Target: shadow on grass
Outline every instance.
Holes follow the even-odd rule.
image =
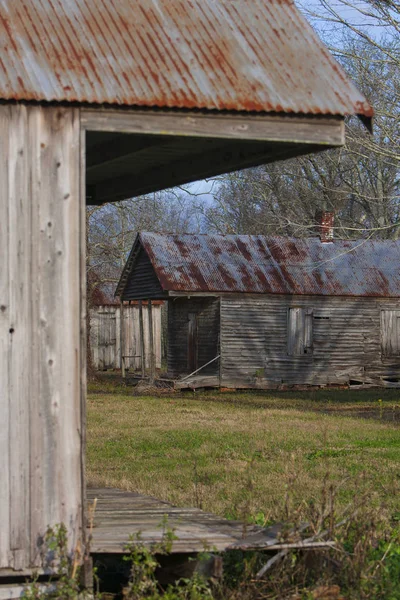
[[[285,391],[281,392],[269,392],[253,391],[220,393],[222,392],[204,392],[200,394],[191,394],[193,400],[204,402],[212,402],[245,408],[283,410],[301,410],[341,416],[370,419],[400,424],[400,390],[375,389],[365,390],[352,390],[322,389],[306,392]],[[184,397],[191,398],[188,391]]]
[[[285,391],[251,390],[232,392],[222,392],[215,390],[194,392],[189,390],[177,393],[165,394],[163,398],[199,403],[205,403],[209,402],[249,409],[302,410],[327,414],[376,420],[400,425],[400,389],[382,389],[376,388],[364,390],[326,388],[317,390],[301,391],[289,390]],[[123,381],[119,372],[106,372],[97,374],[96,379],[88,382],[88,393],[94,395],[130,396],[132,392],[132,384]]]

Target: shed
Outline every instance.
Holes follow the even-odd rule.
[[[86,309],[85,204],[114,201],[233,170],[343,145],[345,115],[357,115],[369,126],[373,110],[343,72],[290,0],[244,0],[218,0],[17,0],[0,1],[0,257],[0,408],[2,419],[0,442],[0,577],[28,576],[41,566],[40,543],[48,526],[65,523],[71,550],[85,537],[85,479]]]
[[[123,300],[142,298],[168,300],[168,373],[179,380],[178,387],[218,386],[240,388],[277,388],[296,385],[357,385],[400,386],[400,241],[381,241],[368,239],[348,241],[317,237],[306,239],[237,235],[172,235],[141,233],[137,237],[117,292]]]

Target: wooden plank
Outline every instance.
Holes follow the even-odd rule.
[[[9,369],[10,319],[9,296],[10,286],[9,263],[10,258],[9,253],[9,170],[8,166],[9,146],[9,129],[11,125],[11,112],[9,106],[3,105],[0,109],[0,182],[0,255],[1,259],[0,278],[0,408],[1,419],[0,436],[0,561],[0,569],[9,566],[10,538],[10,496],[9,473],[10,449],[9,412],[10,408],[9,403],[10,398],[9,391]]]
[[[81,176],[79,163],[81,156],[79,110],[71,108],[30,106],[30,137],[32,161],[32,189],[30,202],[32,206],[32,268],[34,291],[32,295],[33,361],[33,388],[26,392],[29,398],[31,431],[31,534],[32,563],[39,562],[37,542],[49,526],[63,523],[67,526],[72,549],[82,534],[82,415],[82,395],[85,386],[80,382],[85,361],[81,351],[84,333],[83,317],[86,312],[80,301],[83,284],[83,208],[80,200]]]
[[[381,356],[381,310],[400,311],[400,299],[396,305],[393,299],[378,298],[320,297],[312,296],[226,295],[221,297],[221,346],[224,352],[224,359],[222,364],[223,386],[266,389],[284,384],[295,385],[348,384],[351,379],[367,382],[366,373],[374,373],[374,381],[383,386],[387,365],[394,365],[390,377],[400,379],[400,362],[398,358]],[[304,316],[312,320],[313,351],[302,356],[289,356],[287,346],[288,325],[287,320],[288,309],[297,307],[312,313]],[[263,371],[262,381],[255,375],[258,370]],[[395,333],[392,346],[400,336]]]
[[[86,443],[87,421],[87,347],[88,337],[87,333],[88,317],[87,278],[87,256],[88,234],[87,229],[88,223],[86,207],[86,132],[80,127],[79,138],[79,159],[77,199],[79,218],[78,261],[79,259],[79,316],[80,320],[79,359],[78,367],[80,379],[79,395],[80,411],[79,415],[80,421],[78,429],[80,437],[80,470],[79,477],[80,489],[78,493],[81,498],[77,508],[77,521],[75,525],[77,531],[72,537],[72,543],[76,544],[76,540],[80,538],[84,548],[87,542],[86,519]],[[85,572],[83,579],[87,579],[87,561],[85,560],[83,568]],[[75,111],[74,119],[79,118],[79,128],[80,126],[80,112]],[[75,122],[72,127],[75,131]]]
[[[121,364],[122,378],[125,378],[125,361],[124,357],[125,351],[125,323],[124,304],[122,300],[120,300],[120,336],[121,358]]]
[[[194,376],[181,382],[178,380],[174,382],[175,389],[195,389],[211,387],[211,388],[220,387],[220,379],[219,375],[215,376]]]
[[[385,310],[387,309],[381,311],[381,323],[382,345],[382,354],[387,357],[399,356],[400,352],[400,330],[399,328],[400,310]]]
[[[28,133],[28,109],[23,106],[15,106],[12,110],[12,125],[10,129],[9,164],[9,290],[9,383],[10,404],[9,408],[10,438],[9,470],[10,486],[10,549],[13,555],[13,566],[17,570],[29,564],[30,559],[29,536],[29,525],[30,521],[29,506],[30,499],[29,484],[30,427],[28,398],[31,385],[31,309],[32,287],[30,267],[31,251],[31,208],[29,200],[29,171],[28,161],[30,148],[27,143]]]
[[[82,108],[82,125],[86,130],[97,131],[110,131],[132,133],[202,137],[230,139],[307,143],[339,146],[344,144],[344,122],[342,118],[310,117],[302,117],[287,115],[254,115],[232,114],[221,115],[193,113],[174,111],[152,111]]]
[[[148,309],[148,319],[149,341],[149,350],[150,372],[150,377],[149,381],[150,385],[153,385],[155,380],[155,364],[154,343],[153,320],[152,301],[149,299],[147,303]]]
[[[189,312],[188,317],[188,339],[187,343],[188,351],[188,371],[192,372],[198,369],[198,340],[197,338],[198,334],[198,330],[197,313]]]
[[[121,312],[120,307],[116,307],[115,312],[115,331],[116,345],[115,350],[116,362],[113,368],[118,368],[118,365],[122,370],[122,355],[124,352],[124,350],[121,346]],[[125,353],[128,354],[130,353],[128,351],[127,353],[125,348]]]
[[[75,109],[55,109],[16,105],[0,108],[2,131],[1,143],[0,250],[4,263],[0,272],[0,374],[2,425],[0,437],[1,467],[0,512],[0,568],[17,569],[24,573],[41,563],[37,541],[44,535],[48,525],[65,522],[71,534],[71,546],[75,543],[81,524],[83,505],[82,499],[80,373],[80,292],[79,238],[81,229],[79,219],[79,112]],[[11,424],[9,431],[3,422]]]
[[[296,308],[290,308],[288,312],[288,332],[287,336],[288,342],[288,356],[298,356],[304,354],[304,312],[302,308]]]
[[[139,300],[139,316],[140,338],[140,345],[141,363],[141,367],[142,377],[145,377],[146,362],[145,347],[144,327],[143,310],[143,305],[142,300]]]
[[[230,521],[194,508],[179,508],[158,499],[133,493],[118,490],[97,488],[88,490],[89,499],[98,498],[91,549],[91,553],[124,553],[130,536],[140,533],[142,542],[148,545],[161,542],[163,533],[160,524],[166,516],[168,520],[168,527],[173,528],[177,539],[173,542],[172,553],[180,553],[203,552],[205,547],[214,548],[222,551],[240,542],[246,529],[248,534],[258,534],[256,543],[277,543],[276,535],[271,533],[263,535],[262,529],[255,526],[245,527],[240,521]]]

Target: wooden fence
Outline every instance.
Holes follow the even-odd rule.
[[[98,370],[121,368],[121,314],[120,307],[115,305],[101,305],[90,309],[90,336],[92,363],[93,367]],[[139,308],[137,304],[125,305],[123,310],[124,318],[124,336],[125,340],[123,356],[125,357],[125,368],[133,370],[141,368],[141,348],[140,341]],[[153,326],[155,361],[156,368],[161,368],[162,349],[161,338],[161,304],[153,303]],[[150,366],[149,355],[149,333],[148,312],[145,306],[143,311],[144,331],[144,341],[146,366]]]

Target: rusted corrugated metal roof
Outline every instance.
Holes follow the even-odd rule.
[[[0,98],[7,100],[63,101],[153,107],[211,109],[237,111],[255,111],[344,115],[349,114],[372,115],[372,108],[349,80],[290,0],[0,0]]]
[[[140,233],[134,247],[140,243],[148,255],[163,289],[167,291],[180,292],[232,292],[314,295],[400,297],[400,241],[384,241],[370,240],[321,242],[319,238],[300,239],[292,238],[238,235],[168,235],[152,233]],[[132,260],[125,271],[125,277],[134,276],[134,252],[131,253]],[[122,280],[117,293],[121,293],[123,286]]]

